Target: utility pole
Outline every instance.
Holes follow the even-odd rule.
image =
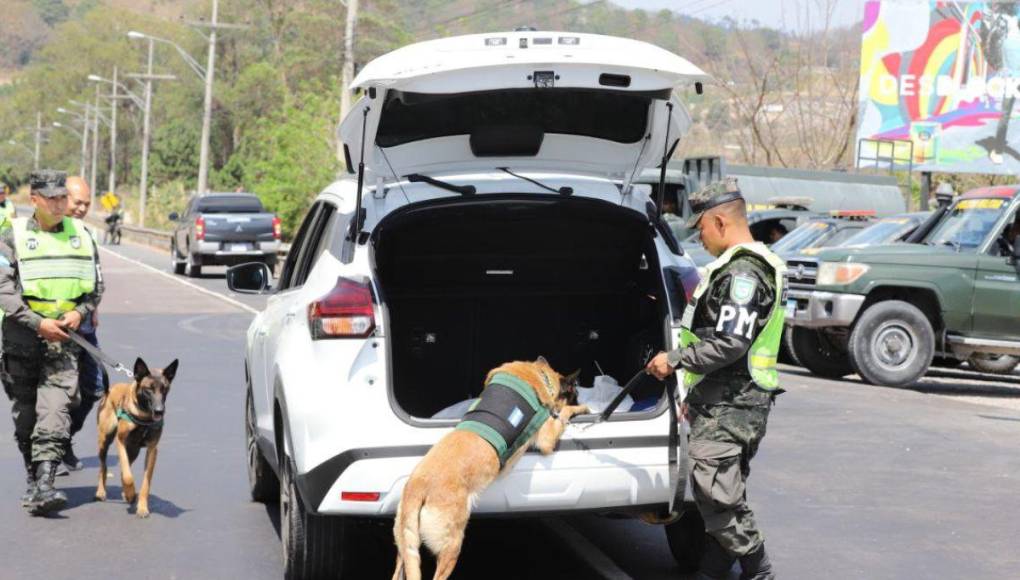
[[[110,157],[110,167],[108,179],[108,191],[115,192],[116,156],[117,124],[118,98],[118,67],[114,65],[113,76],[111,102]]]
[[[80,176],[85,180],[86,172],[88,137],[89,131],[88,122],[88,114],[86,110],[86,115],[82,126],[81,143],[80,168]]]
[[[198,181],[198,194],[207,192],[211,121],[212,91],[213,87],[218,17],[218,0],[212,0],[212,9],[211,28],[209,36],[209,46],[206,70],[203,121],[200,154],[200,163]]]
[[[96,83],[95,103],[93,107],[93,132],[90,187],[93,196],[95,195],[96,189],[98,154],[99,119],[100,99],[100,86]]]
[[[128,74],[129,77],[145,81],[145,91],[143,109],[143,134],[140,189],[139,225],[144,227],[145,221],[148,180],[148,162],[151,130],[152,80],[175,80],[174,75],[153,75],[153,67],[155,38],[135,33],[129,32],[128,36],[132,38],[144,38],[148,40],[148,52],[146,74]]]
[[[351,95],[350,86],[354,77],[354,39],[358,8],[358,0],[346,0],[346,18],[343,61],[342,67],[340,118],[338,122],[342,122],[351,107]],[[336,154],[337,160],[343,162],[345,158],[343,151],[343,143],[338,140]]]
[[[37,111],[37,119],[35,134],[34,162],[33,169],[37,171],[39,169],[42,135],[42,113]]]

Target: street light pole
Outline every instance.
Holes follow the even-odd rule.
[[[212,92],[213,86],[218,14],[218,0],[212,0],[212,13],[207,64],[206,69],[203,122],[202,129],[198,183],[198,194],[207,193],[208,179],[208,170],[211,123]]]
[[[345,29],[344,50],[342,69],[341,92],[340,123],[349,111],[351,106],[351,93],[350,88],[354,75],[354,39],[358,7],[358,0],[347,0],[346,5],[347,12]],[[344,161],[343,143],[338,140],[336,155],[338,161]]]
[[[39,168],[42,134],[42,127],[41,112],[37,112],[37,119],[35,134],[35,139],[34,158],[33,169],[37,171]]]
[[[101,87],[98,83],[96,86],[95,103],[93,110],[94,121],[93,126],[92,157],[91,162],[90,189],[92,195],[94,196],[96,191],[97,170],[98,156],[98,145],[99,123],[100,91]]]
[[[82,146],[80,162],[80,170],[78,175],[84,177],[85,175],[87,140],[88,131],[87,126],[83,127],[83,130],[80,132],[68,125],[57,122],[53,122],[53,126],[59,128],[63,128],[73,133],[82,140]]]
[[[114,65],[112,84],[111,113],[110,146],[110,167],[108,179],[108,191],[115,192],[116,158],[117,123],[118,101],[118,67]]]
[[[139,225],[144,227],[147,195],[148,175],[148,164],[150,133],[150,124],[152,89],[152,83],[154,48],[154,39],[148,38],[148,56],[147,61],[145,94],[144,99],[145,104],[144,108],[142,153],[140,195]]]

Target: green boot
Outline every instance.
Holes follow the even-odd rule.
[[[27,489],[20,499],[22,507],[27,507],[31,499],[36,494],[36,478],[33,471],[33,467],[30,458],[25,458],[25,467],[27,475],[26,477]]]

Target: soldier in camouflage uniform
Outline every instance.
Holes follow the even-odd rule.
[[[31,200],[36,209],[32,217],[15,219],[12,228],[0,232],[0,308],[3,312],[3,350],[2,379],[5,392],[11,400],[16,439],[28,472],[29,489],[22,502],[34,516],[60,510],[66,503],[66,496],[54,488],[54,475],[68,442],[71,423],[70,410],[78,404],[78,356],[81,348],[68,340],[67,329],[76,330],[84,319],[90,317],[98,304],[103,290],[95,244],[80,222],[64,217],[67,208],[66,173],[43,169],[31,174]]]
[[[708,536],[698,578],[727,578],[734,562],[739,558],[743,579],[774,579],[761,534],[746,500],[745,486],[751,462],[764,436],[769,410],[779,390],[776,363],[784,315],[783,303],[785,268],[782,261],[753,239],[747,225],[746,206],[734,179],[714,184],[691,197],[692,215],[687,227],[698,227],[706,249],[717,258],[708,268],[684,314],[679,349],[657,355],[648,365],[648,371],[662,380],[679,368],[682,382],[689,393],[687,400],[691,427],[689,449],[693,470],[691,478],[695,501],[704,520]]]

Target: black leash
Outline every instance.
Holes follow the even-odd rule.
[[[134,373],[122,364],[113,359],[94,346],[76,332],[70,329],[64,329],[69,336],[69,338],[80,346],[94,358],[101,365],[106,365],[115,370],[123,373],[128,377],[134,379]]]

